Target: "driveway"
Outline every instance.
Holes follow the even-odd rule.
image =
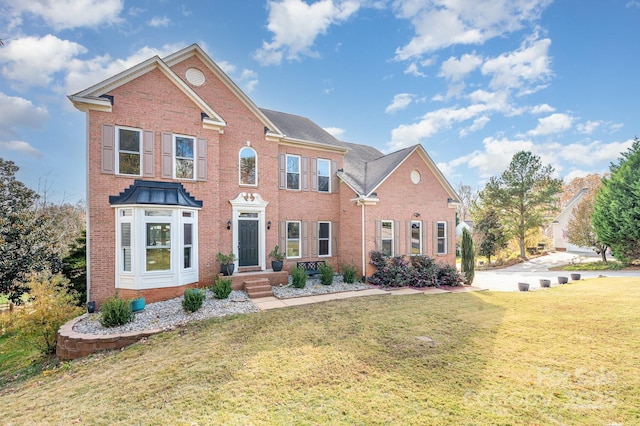
[[[560,252],[555,252],[525,262],[501,269],[489,271],[476,271],[473,286],[494,291],[518,291],[517,282],[526,282],[530,284],[530,290],[540,289],[539,279],[550,279],[553,286],[557,284],[557,276],[563,276],[570,277],[570,273],[580,273],[582,278],[592,278],[602,276],[612,277],[623,276],[631,276],[640,277],[640,271],[549,271],[550,268],[571,263],[582,263],[600,260],[600,256],[594,253]]]

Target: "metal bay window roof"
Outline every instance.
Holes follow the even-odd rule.
[[[202,208],[203,202],[192,197],[185,189],[181,183],[139,180],[135,180],[135,182],[117,196],[109,196],[109,201],[112,206],[117,205],[128,205],[145,204],[156,205],[179,206],[194,208]]]

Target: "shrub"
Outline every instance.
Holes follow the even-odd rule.
[[[454,267],[446,264],[438,264],[431,259],[425,256],[413,256],[410,263],[405,260],[403,256],[389,257],[378,251],[374,251],[370,253],[371,259],[370,263],[377,268],[376,272],[368,279],[369,283],[386,287],[402,287],[406,286],[419,287],[438,287],[442,285],[454,286],[459,285],[463,282],[463,277],[458,273]]]
[[[355,266],[350,264],[345,264],[341,266],[341,267],[343,278],[343,282],[348,283],[354,283],[356,278],[357,270]]]
[[[296,267],[292,272],[292,285],[296,288],[304,288],[306,285],[306,281],[307,277],[305,269],[301,267]]]
[[[103,303],[100,310],[100,322],[103,327],[114,327],[123,325],[134,320],[134,316],[130,303],[117,296],[114,296],[106,299]]]
[[[321,284],[326,285],[330,285],[333,283],[334,273],[334,268],[329,265],[325,263],[321,264],[320,264],[319,268],[320,276],[320,280]]]
[[[31,276],[29,282],[25,285],[28,289],[28,298],[24,308],[17,310],[12,314],[7,314],[7,317],[12,317],[11,329],[16,331],[19,338],[29,343],[44,353],[51,353],[55,352],[58,330],[65,322],[82,313],[83,309],[77,306],[77,294],[71,288],[69,281],[60,274],[54,275],[46,271]]]
[[[183,309],[187,312],[195,312],[201,308],[206,296],[204,292],[197,289],[188,288],[184,292],[184,298],[182,302]]]
[[[210,289],[214,293],[215,299],[224,299],[228,298],[232,290],[231,283],[232,285],[232,279],[219,279],[214,282]]]

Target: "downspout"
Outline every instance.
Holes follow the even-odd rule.
[[[362,247],[361,252],[362,250],[362,275],[363,281],[366,276],[366,255],[365,240],[366,242],[365,235],[365,204],[361,202],[361,225],[362,229],[361,233],[362,239],[361,243]]]

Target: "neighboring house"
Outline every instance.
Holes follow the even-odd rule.
[[[566,240],[566,232],[574,210],[581,201],[585,195],[589,192],[589,188],[582,188],[575,196],[569,200],[558,215],[551,224],[551,235],[553,243],[553,248],[558,251],[585,252],[592,252],[594,248],[588,247],[582,247],[571,244]]]
[[[269,251],[277,244],[286,251],[285,269],[290,271],[298,261],[324,260],[336,268],[345,263],[354,264],[365,277],[374,273],[369,261],[369,251],[382,250],[398,255],[424,254],[454,265],[455,212],[459,197],[420,144],[386,155],[372,147],[339,141],[307,118],[257,107],[197,44],[162,59],[157,56],[69,97],[76,108],[87,114],[87,202],[88,298],[101,304],[104,299],[117,293],[126,298],[144,294],[148,302],[170,298],[181,294],[185,287],[210,285],[220,270],[215,254],[232,252],[237,256],[235,274],[270,273]]]

